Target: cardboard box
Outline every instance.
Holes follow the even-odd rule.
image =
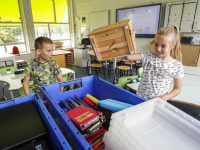
[[[136,46],[135,39],[133,39],[132,32],[133,28],[132,27],[131,20],[129,19],[127,20],[126,20],[109,25],[93,30],[89,35],[88,33],[89,39],[91,44],[98,61],[101,61],[119,57],[123,57],[128,55],[136,53]]]

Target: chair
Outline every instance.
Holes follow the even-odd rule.
[[[119,66],[116,68],[120,70],[120,77],[125,76],[125,71],[127,71],[127,76],[128,74],[128,70],[132,69],[130,68],[132,67],[121,65],[123,66]]]
[[[17,71],[18,70],[17,67],[13,66],[9,67],[2,68],[0,69],[0,73],[2,73],[8,71]],[[2,88],[3,96],[6,101],[7,101],[7,96],[6,98],[5,93],[4,89],[7,85],[8,86],[10,85],[8,83],[4,83],[4,84]]]
[[[143,67],[140,67],[139,70],[139,78],[142,78],[143,71]]]
[[[22,86],[19,90],[20,96],[24,96],[25,94],[23,87]],[[32,94],[33,93],[33,89],[32,85],[29,85],[29,94]]]
[[[133,75],[135,76],[130,76],[120,77],[118,80],[118,84],[115,84],[115,85],[124,89],[126,89],[126,84],[132,83],[131,82],[133,79],[135,83],[136,81],[137,83],[137,79],[135,78],[138,78],[138,75]]]
[[[114,70],[114,68],[112,66],[114,62],[113,58],[112,60],[109,60],[109,64],[108,71],[109,78],[110,80],[110,75],[112,70]],[[120,62],[120,60],[116,60],[116,65],[117,67]]]
[[[98,69],[101,67],[103,67],[104,78],[106,81],[106,78],[105,69],[103,65],[99,63],[94,63],[90,65],[90,70],[92,66],[94,69],[95,67],[95,74],[98,78]]]
[[[16,62],[18,69],[21,68],[23,68],[23,64],[27,63],[26,62],[25,60],[16,60]],[[20,66],[21,66],[21,67],[20,68]]]
[[[135,62],[131,61],[126,61],[128,62],[124,62],[124,64],[129,65],[131,66],[130,73],[130,75],[134,75],[132,73],[133,69],[132,71],[132,66],[136,64]]]
[[[69,73],[65,74],[62,74],[62,79],[63,77],[64,82],[71,80]],[[58,81],[57,76],[55,79],[57,83]]]
[[[7,61],[8,62],[10,62],[12,64],[8,66],[15,66],[14,65],[12,60],[4,60],[6,61],[0,61],[1,62],[3,62],[5,65],[5,67],[8,67]]]

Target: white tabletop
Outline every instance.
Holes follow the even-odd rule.
[[[182,85],[182,89],[180,94],[170,100],[174,100],[181,101],[193,104],[198,105],[200,106],[200,87],[196,86],[188,85]],[[134,83],[132,84],[127,84],[127,87],[135,91],[137,91],[139,84],[140,83]],[[173,88],[173,84],[172,84],[169,89],[170,92]]]
[[[200,67],[194,67],[184,66],[184,73],[187,74],[200,76]]]
[[[10,78],[14,76],[14,74],[2,75],[0,73],[0,81],[6,82],[10,84],[10,86],[8,90],[11,91],[18,90],[22,87],[21,80],[23,78],[12,79]],[[70,73],[75,74],[75,71],[72,70],[67,68],[61,68],[62,73],[60,74],[66,74],[72,72]],[[32,84],[32,81],[29,83]]]

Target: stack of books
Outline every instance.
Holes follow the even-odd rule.
[[[107,130],[103,128],[102,124],[106,121],[105,117],[103,116],[102,112],[95,110],[85,102],[81,99],[75,95],[75,97],[73,98],[68,98],[69,101],[68,102],[63,100],[62,101],[65,107],[64,109],[65,113],[70,119],[74,124],[80,131],[83,136],[88,142],[92,147],[92,148],[96,150],[100,150],[104,148],[103,136],[104,134]]]

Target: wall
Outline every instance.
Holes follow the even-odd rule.
[[[163,3],[163,15],[162,19],[164,18],[165,6],[166,3],[169,2],[180,1],[184,1],[182,0],[151,0],[153,1],[147,0],[75,0],[76,17],[77,16],[86,16],[86,26],[89,26],[88,22],[89,24],[88,18],[89,20],[88,14],[92,12],[102,11],[106,10],[110,10],[110,24],[115,23],[116,21],[116,9],[120,8],[133,7],[137,6],[148,5],[152,4],[152,1],[154,4],[159,3]],[[136,38],[137,48],[137,52],[141,52],[146,51],[149,49],[149,43],[154,39],[152,38]],[[80,38],[80,34],[78,32],[81,29],[78,29],[79,25],[77,25],[77,34],[77,38]],[[194,36],[196,39],[197,35],[198,34],[185,34],[188,36]]]

